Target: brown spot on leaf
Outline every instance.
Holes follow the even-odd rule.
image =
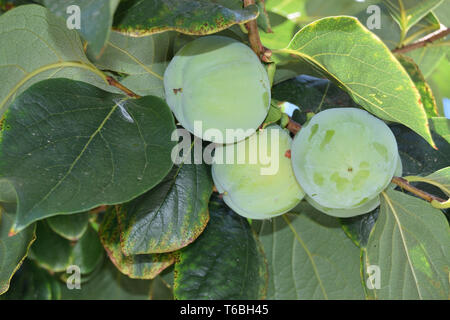
[[[285,157],[286,157],[290,159],[291,159],[291,150],[287,150],[285,153]]]
[[[173,91],[175,95],[179,92],[182,93],[182,88],[177,88],[179,89],[173,89]]]

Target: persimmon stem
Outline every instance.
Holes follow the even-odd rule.
[[[440,203],[444,203],[446,200],[440,198],[436,196],[430,194],[413,186],[405,179],[400,177],[396,177],[394,176],[391,182],[397,185],[401,188],[412,193],[413,194],[431,203],[432,201],[436,201]]]
[[[299,132],[302,127],[300,124],[290,118],[288,123],[286,127],[291,133],[295,135]]]
[[[112,77],[111,76],[107,76],[106,79],[109,85],[113,86],[117,88],[122,91],[130,97],[138,99],[139,98],[141,98],[141,96],[135,93],[126,87],[124,86]]]
[[[257,55],[261,61],[268,63],[272,55],[272,51],[262,45],[256,20],[253,20],[246,23],[245,25],[248,31],[248,36],[251,48]],[[255,0],[243,0],[244,4],[244,8],[251,5],[255,5]]]
[[[429,37],[423,38],[423,39],[408,45],[392,50],[393,53],[404,53],[420,48],[424,47],[431,43],[443,38],[450,34],[450,28],[446,28],[436,32],[435,34]]]

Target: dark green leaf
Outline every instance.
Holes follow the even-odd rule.
[[[399,54],[395,56],[398,57],[397,58],[408,73],[414,83],[420,94],[422,103],[424,107],[428,117],[434,117],[438,116],[438,112],[437,108],[436,101],[430,88],[421,72],[419,68],[412,59],[403,55]]]
[[[11,288],[5,295],[0,297],[0,299],[11,300],[57,300],[61,298],[61,285],[56,278],[50,275],[47,270],[40,268],[32,261],[26,260],[16,276],[11,283]]]
[[[101,241],[108,254],[110,259],[114,264],[123,274],[127,275],[131,278],[140,279],[153,279],[166,268],[173,264],[175,260],[175,256],[172,254],[143,254],[139,255],[125,256],[120,245],[120,232],[121,232],[117,217],[117,213],[115,208],[111,208],[106,214],[99,231]]]
[[[138,280],[132,279],[120,273],[111,262],[106,259],[103,263],[103,267],[87,282],[85,284],[81,284],[81,290],[76,289],[70,290],[63,286],[62,289],[62,299],[65,300],[148,300],[152,281],[148,280]]]
[[[450,119],[443,117],[434,117],[430,119],[431,121],[432,130],[438,134],[442,137],[449,143],[450,143]]]
[[[137,100],[106,92],[85,83],[64,79],[45,80],[34,85],[16,99],[4,118],[0,146],[0,179],[10,180],[18,195],[18,207],[14,230],[19,231],[34,221],[55,215],[82,212],[104,204],[114,204],[128,201],[145,192],[160,182],[172,168],[171,151],[175,144],[170,138],[175,126],[173,116],[165,102],[156,97],[148,96]]]
[[[107,46],[101,58],[96,62],[96,66],[103,70],[108,70],[117,72],[124,74],[125,78],[120,82],[125,86],[134,92],[142,96],[147,95],[155,95],[164,98],[163,75],[169,61],[169,51],[173,33],[169,32],[160,33],[145,37],[132,37],[113,32],[107,43]]]
[[[273,32],[271,28],[271,26],[270,19],[265,7],[265,0],[256,0],[256,4],[258,8],[259,12],[259,17],[258,15],[257,21],[258,27],[262,29],[264,32],[269,33]]]
[[[36,261],[41,267],[53,272],[65,272],[71,261],[72,251],[72,246],[70,241],[61,237],[51,230],[46,221],[40,221],[37,223],[36,236],[36,240],[31,247],[29,257]]]
[[[405,127],[400,125],[392,125],[390,127],[396,138],[399,149],[399,153],[402,160],[404,176],[411,175],[427,175],[447,166],[450,162],[450,144],[438,135],[433,134],[433,138],[436,143],[438,150],[433,149],[422,138],[412,131]]]
[[[337,86],[328,80],[316,78],[306,75],[302,75],[293,79],[282,82],[273,87],[272,94],[273,99],[281,101],[287,101],[294,104],[300,108],[300,114],[305,115],[309,112],[317,113],[328,108],[339,107],[355,107],[357,106],[346,92],[342,90]]]
[[[357,246],[362,248],[366,246],[371,231],[377,219],[379,212],[379,207],[373,211],[363,215],[357,216],[350,218],[341,218],[340,220],[342,227],[344,231],[347,235]]]
[[[93,228],[89,226],[83,236],[76,243],[73,248],[71,260],[71,265],[75,265],[79,267],[82,274],[88,274],[94,271],[94,270],[99,264],[103,260],[104,252],[103,247],[100,241],[97,232]]]
[[[47,220],[48,224],[52,230],[62,237],[73,241],[81,238],[87,229],[89,222],[89,214],[86,212],[82,213],[67,215],[61,215],[52,217]]]
[[[298,32],[287,48],[279,51],[287,54],[291,54],[311,63],[349,93],[355,102],[382,119],[404,124],[411,128],[418,133],[434,147],[428,124],[426,114],[420,101],[420,95],[407,73],[383,43],[360,23],[357,19],[350,17],[332,17],[322,19],[308,25]],[[358,43],[354,42],[354,38],[358,38]]]
[[[80,7],[80,32],[84,39],[88,42],[89,48],[96,58],[100,55],[108,38],[112,23],[114,12],[120,0],[98,0],[94,1],[90,0],[79,0],[75,2],[71,0],[60,0],[56,1],[52,0],[40,0],[40,2],[56,15],[63,18],[65,20],[69,18],[69,14],[67,12],[67,8],[75,4]]]
[[[191,243],[201,234],[209,220],[208,207],[208,202],[212,192],[213,183],[207,166],[203,164],[182,164],[173,168],[171,173],[157,186],[142,196],[128,203],[121,206],[118,212],[118,217],[122,232],[120,237],[123,251],[126,255],[158,253],[175,251]]]
[[[11,279],[27,255],[30,247],[35,240],[35,226],[33,225],[27,228],[21,232],[11,237],[7,236],[14,220],[14,214],[6,212],[7,207],[13,213],[15,210],[15,205],[0,204],[0,295],[7,291],[9,287]]]
[[[382,193],[380,214],[364,251],[364,266],[367,272],[369,266],[375,265],[379,267],[380,275],[380,288],[367,291],[370,297],[377,299],[447,299],[449,295],[449,254],[450,238],[448,222],[440,210],[435,209],[427,202],[394,190],[389,190]]]
[[[225,29],[235,24],[241,24],[257,18],[258,14],[258,9],[256,5],[252,5],[242,9],[231,9],[219,3],[226,1],[217,1],[217,2],[205,0],[148,0],[144,1],[136,0],[123,0],[120,4],[114,19],[114,28],[118,31],[135,35],[142,36],[169,30],[174,30],[182,33],[189,34],[203,35],[217,32]]]
[[[338,219],[326,215],[314,209],[306,202],[302,202],[295,210],[299,215],[287,214],[277,218],[253,223],[263,244],[268,259],[269,269],[269,280],[268,299],[295,299],[306,300],[329,299],[364,299],[364,293],[361,285],[359,265],[360,259],[359,250],[345,234],[342,230]]]
[[[36,82],[50,78],[68,78],[87,82],[109,91],[113,88],[107,84],[100,73],[90,62],[85,55],[81,41],[76,31],[68,29],[65,22],[52,14],[42,6],[36,5],[28,5],[15,8],[0,17],[0,29],[2,33],[0,39],[0,47],[2,51],[0,58],[0,110],[0,116],[5,112],[10,102],[19,94]]]
[[[196,241],[181,251],[175,266],[174,294],[177,299],[236,299],[240,300],[249,299],[260,299],[265,296],[267,276],[267,268],[262,251],[247,221],[229,209],[221,202],[212,200],[209,207],[211,219],[206,229]]]

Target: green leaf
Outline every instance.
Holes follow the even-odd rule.
[[[152,282],[150,292],[150,299],[153,300],[172,300],[174,299],[173,292],[158,275]]]
[[[268,12],[268,17],[272,23],[272,33],[261,33],[260,36],[263,45],[271,49],[280,49],[286,47],[289,43],[292,38],[299,29],[299,26],[291,20],[272,12]]]
[[[99,0],[95,1],[89,0],[79,0],[75,3],[80,9],[80,24],[81,29],[79,30],[84,39],[88,42],[88,47],[96,57],[100,56],[103,49],[108,38],[112,24],[114,12],[120,0]],[[64,20],[68,19],[70,15],[67,12],[67,8],[74,4],[74,1],[70,0],[61,0],[57,1],[49,0],[40,0],[40,2],[56,15],[63,18]]]
[[[155,95],[164,98],[163,76],[169,60],[169,50],[173,33],[168,32],[160,33],[145,37],[132,37],[113,32],[107,44],[107,46],[101,58],[96,62],[96,66],[100,69],[118,72],[124,74],[125,78],[120,82],[125,86],[134,92],[142,96],[149,95]]]
[[[445,57],[440,60],[434,72],[427,79],[430,86],[437,101],[438,110],[440,115],[445,114],[444,109],[443,102],[444,104],[444,99],[450,97],[450,86],[447,84],[450,83],[450,73],[447,71],[450,70],[450,63],[447,57]]]
[[[36,234],[36,240],[31,247],[29,257],[37,262],[42,267],[52,272],[65,272],[71,261],[72,251],[72,246],[70,241],[61,237],[51,230],[46,221],[40,221],[37,223]]]
[[[277,106],[273,104],[271,104],[268,114],[266,118],[263,123],[262,127],[264,128],[269,125],[277,122],[282,118],[282,114],[283,114],[280,108]]]
[[[35,226],[33,225],[27,228],[21,232],[11,237],[8,236],[9,231],[14,219],[14,214],[6,212],[6,207],[12,207],[11,212],[15,210],[14,206],[6,206],[4,203],[0,208],[0,296],[7,291],[9,287],[11,279],[22,263],[27,255],[30,247],[36,238],[35,233]]]
[[[108,254],[109,258],[120,271],[131,278],[138,279],[153,279],[166,268],[173,264],[175,260],[175,256],[172,254],[146,254],[125,256],[120,245],[120,235],[121,229],[118,222],[116,208],[110,208],[106,214],[99,231],[101,241]]]
[[[431,120],[432,130],[434,131],[442,137],[449,143],[450,143],[450,119],[443,117],[434,117],[429,120]]]
[[[375,224],[379,214],[379,208],[378,208],[366,214],[357,216],[350,218],[343,218],[339,219],[342,227],[344,231],[347,235],[358,247],[362,248],[366,246],[372,229]]]
[[[104,255],[104,251],[97,232],[93,228],[89,226],[83,236],[78,240],[74,246],[72,251],[71,262],[72,265],[76,265],[79,267],[82,274],[88,274],[94,271],[97,266],[103,261]]]
[[[433,138],[438,149],[436,150],[430,147],[429,144],[418,135],[409,129],[401,125],[391,125],[390,127],[396,138],[399,150],[399,154],[402,160],[404,176],[413,175],[427,175],[447,166],[450,162],[450,144],[445,140],[436,134],[433,133]]]
[[[27,259],[17,274],[12,281],[10,290],[4,295],[0,297],[0,299],[11,300],[57,300],[61,298],[61,285],[56,278],[49,274],[47,270],[40,268],[32,261]]]
[[[118,217],[121,228],[121,243],[123,252],[127,255],[159,253],[175,251],[186,246],[195,240],[203,231],[209,221],[208,202],[212,192],[213,185],[207,165],[201,164],[185,164],[173,168],[171,173],[157,186],[145,194],[118,208]]]
[[[174,294],[176,299],[190,299],[194,300],[213,299],[232,300],[260,299],[265,296],[267,276],[267,268],[261,248],[247,221],[226,207],[223,203],[212,200],[209,207],[211,219],[206,229],[196,241],[181,251],[175,265]]]
[[[120,273],[110,261],[107,259],[103,261],[103,267],[87,282],[81,285],[81,290],[70,290],[65,287],[67,286],[62,286],[62,300],[145,300],[149,299],[149,292],[151,287],[152,281],[148,280],[140,280],[132,279]]]
[[[172,168],[171,151],[176,144],[170,140],[175,127],[173,116],[165,102],[156,97],[148,96],[137,100],[106,92],[85,83],[64,79],[53,79],[43,81],[34,85],[16,99],[5,116],[0,139],[0,179],[6,179],[12,183],[18,195],[18,206],[14,230],[19,231],[34,221],[56,215],[83,212],[104,204],[115,204],[128,201],[142,194],[160,182]]]
[[[367,246],[364,250],[364,267],[367,272],[368,266],[375,265],[379,267],[381,284],[379,289],[368,290],[369,296],[376,299],[447,299],[449,295],[449,254],[450,238],[448,222],[440,210],[434,209],[424,201],[394,190],[389,190],[382,193],[380,213],[376,224],[369,238]]]
[[[272,94],[273,99],[281,101],[287,101],[294,104],[300,108],[300,113],[304,115],[309,112],[317,113],[330,108],[339,107],[357,107],[357,106],[348,94],[333,83],[326,79],[320,79],[306,75],[302,75],[293,79],[282,82],[273,87]]]
[[[411,128],[423,137],[434,147],[434,143],[431,136],[425,111],[420,101],[420,95],[406,72],[384,44],[355,18],[342,16],[322,19],[308,25],[298,32],[286,49],[282,49],[281,52],[294,55],[309,62],[322,71],[350,94],[355,102],[361,105],[368,111],[385,120],[401,123]],[[359,43],[353,42],[356,37]]]
[[[439,64],[439,63],[444,57],[450,53],[450,43],[448,35],[446,38],[436,41],[426,46],[407,52],[406,55],[412,58],[416,62],[423,74],[425,78],[427,78],[432,75],[433,71],[435,71]]]
[[[69,215],[61,215],[52,217],[47,220],[49,227],[60,236],[73,241],[81,238],[87,229],[89,222],[89,214],[87,212]]]
[[[446,167],[431,174],[425,177],[415,176],[408,176],[404,178],[410,182],[423,182],[434,185],[435,186],[442,190],[447,196],[450,196],[450,167]]]
[[[270,19],[265,7],[265,0],[256,0],[256,4],[258,8],[259,12],[259,17],[258,15],[257,21],[258,27],[264,31],[266,33],[272,33],[271,24]]]
[[[425,1],[421,0],[383,0],[383,3],[386,5],[395,21],[396,21],[405,34],[407,33],[409,29],[423,18],[434,9],[440,5],[444,0],[429,0]]]
[[[19,94],[33,84],[44,79],[53,78],[67,78],[87,82],[104,89],[109,90],[113,88],[106,84],[105,76],[91,64],[85,55],[81,41],[76,31],[67,29],[65,21],[54,16],[46,9],[38,5],[25,5],[13,9],[0,17],[0,29],[2,33],[0,40],[0,47],[2,51],[0,58],[0,108],[0,116],[4,113],[11,101]]]
[[[287,214],[271,220],[263,220],[259,226],[255,225],[267,256],[269,265],[269,282],[268,299],[294,299],[307,300],[330,299],[365,299],[361,284],[359,265],[360,257],[359,250],[343,232],[338,219],[327,216],[315,210],[304,201],[294,210],[301,213],[297,215]]]
[[[245,8],[237,9],[231,9],[221,3],[226,1],[218,1],[219,3],[205,0],[149,0],[145,1],[135,0],[123,0],[120,4],[114,19],[114,29],[124,33],[132,34],[136,36],[142,36],[164,31],[172,30],[183,33],[188,34],[202,35],[214,33],[225,29],[235,24],[241,24],[257,18],[259,13],[256,5],[252,5]]]
[[[399,61],[405,69],[410,76],[415,85],[419,92],[421,97],[421,101],[424,107],[428,117],[433,117],[438,116],[438,112],[437,108],[436,101],[430,88],[421,72],[419,68],[412,59],[406,56],[399,54],[395,55]]]

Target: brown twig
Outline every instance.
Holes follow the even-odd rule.
[[[450,28],[446,28],[441,30],[440,30],[430,37],[424,39],[414,43],[392,50],[393,53],[403,53],[411,51],[419,48],[424,47],[433,42],[445,37],[450,34]]]
[[[121,84],[111,76],[107,76],[106,79],[107,80],[109,85],[113,86],[119,89],[129,96],[137,99],[142,97],[132,91]]]
[[[397,185],[401,188],[412,193],[413,194],[431,203],[434,199],[435,200],[439,202],[445,202],[445,200],[430,194],[411,185],[407,180],[400,177],[393,177],[392,182],[393,183]]]
[[[291,133],[295,135],[296,134],[299,132],[302,127],[300,124],[295,121],[291,119],[289,119],[289,121],[286,127]]]
[[[252,20],[245,24],[248,31],[248,35],[251,48],[256,53],[260,60],[267,63],[271,61],[270,59],[272,55],[272,51],[262,45],[256,20]],[[255,5],[255,0],[243,0],[244,4],[244,8],[251,5]]]

